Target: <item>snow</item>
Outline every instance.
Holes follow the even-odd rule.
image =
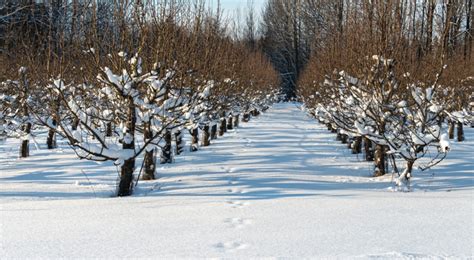
[[[49,151],[42,144],[39,150],[31,149],[31,158],[18,159],[18,140],[8,139],[0,144],[0,259],[21,258],[239,258],[243,259],[268,257],[301,258],[419,259],[472,258],[474,251],[473,161],[474,129],[465,127],[467,142],[451,142],[452,150],[445,161],[431,170],[424,172],[415,169],[411,181],[413,192],[394,192],[392,175],[377,178],[369,177],[373,166],[335,140],[335,135],[329,132],[326,127],[309,118],[298,108],[298,104],[285,103],[276,105],[267,112],[212,142],[211,146],[202,148],[197,153],[186,152],[172,164],[158,166],[159,180],[147,182],[140,181],[133,197],[113,198],[118,173],[112,162],[100,163],[77,159],[64,140],[58,139],[59,149]],[[39,133],[38,141],[43,144],[46,133]]]

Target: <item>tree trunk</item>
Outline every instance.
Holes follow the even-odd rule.
[[[347,137],[347,147],[348,149],[352,149],[352,145],[354,141],[354,139],[352,138]]]
[[[256,108],[252,110],[251,113],[252,116],[256,117],[260,115],[260,111],[259,113],[258,108],[257,110]]]
[[[57,148],[56,135],[56,128],[58,124],[60,119],[59,116],[60,102],[61,102],[59,98],[56,98],[53,103],[52,106],[52,124],[54,128],[55,129],[49,129],[47,140],[47,148],[49,149],[53,149]]]
[[[149,151],[145,151],[144,160],[144,171],[142,177],[143,180],[151,180],[155,179],[156,160],[155,153],[155,149],[153,149]],[[150,123],[144,123],[144,142],[146,142],[150,140],[153,136],[150,125]],[[110,124],[109,122],[108,125]]]
[[[47,139],[47,148],[49,149],[53,149],[57,148],[56,137],[55,133],[55,129],[49,129]],[[54,119],[52,120],[52,124],[55,128],[57,126],[57,122],[56,119]]]
[[[113,131],[112,122],[108,122],[106,125],[106,137],[112,137],[113,135]]]
[[[227,125],[227,129],[229,130],[233,130],[233,116],[229,116],[228,118]]]
[[[413,166],[415,161],[411,160],[408,160],[406,163],[406,168],[403,173],[399,178],[399,181],[396,183],[399,184],[404,183],[405,184],[409,187],[410,178],[412,177]]]
[[[131,195],[132,191],[133,183],[133,174],[135,167],[135,158],[133,157],[124,161],[124,163],[121,168],[118,196],[127,196]],[[122,148],[125,150],[129,149],[134,150],[135,148],[135,135],[136,119],[137,121],[136,114],[136,110],[132,96],[128,98],[129,105],[127,115],[127,125],[126,134],[132,139],[128,142],[123,142]]]
[[[202,146],[209,146],[210,144],[210,136],[209,132],[210,128],[208,124],[207,124],[203,127],[202,136]]]
[[[144,160],[144,171],[142,176],[142,180],[154,180],[155,178],[156,162],[155,149],[154,149],[150,151],[145,151]]]
[[[183,137],[182,131],[181,130],[177,130],[174,135],[175,137],[176,146],[175,153],[176,155],[180,155],[184,150]]]
[[[242,122],[249,122],[250,118],[250,114],[248,113],[244,113],[243,115]]]
[[[234,128],[238,128],[239,126],[239,122],[240,118],[239,120],[239,115],[236,115],[234,118]]]
[[[465,140],[464,136],[463,125],[461,122],[458,122],[457,125],[457,141],[461,142]]]
[[[429,1],[427,15],[427,26],[426,33],[427,31],[426,40],[426,44],[425,49],[430,52],[432,49],[433,26],[434,14],[434,12],[436,4],[436,0],[427,0]]]
[[[352,154],[357,154],[361,153],[362,145],[362,137],[360,136],[356,136],[358,137],[355,137],[351,147],[352,147]]]
[[[342,134],[341,137],[341,143],[343,144],[347,144],[348,142],[348,135],[344,134]]]
[[[195,129],[190,130],[191,138],[192,136],[190,151],[193,152],[197,151],[198,150],[199,134],[198,127],[194,128]]]
[[[133,175],[135,164],[135,159],[127,159],[129,160],[125,160],[124,164],[122,165],[121,170],[119,186],[118,196],[127,196],[131,195],[132,191],[133,181]]]
[[[383,145],[379,145],[377,144],[375,148],[375,164],[376,168],[375,169],[374,176],[377,177],[385,175],[386,171],[385,173],[385,148]]]
[[[374,159],[374,153],[372,147],[372,143],[369,138],[364,137],[364,145],[365,155],[366,161],[373,161]]]
[[[469,44],[472,40],[473,34],[472,36],[471,22],[472,16],[471,18],[472,6],[472,0],[466,0],[466,5],[465,10],[466,10],[465,14],[466,18],[466,24],[464,36],[464,59],[466,60],[470,60],[470,56],[471,52],[470,49]]]
[[[212,124],[211,129],[211,140],[213,140],[217,139],[217,124]]]
[[[454,135],[455,123],[454,121],[449,121],[449,125],[448,130],[449,139],[454,139]]]
[[[227,128],[226,119],[224,118],[223,117],[220,121],[219,133],[218,134],[219,136],[223,136],[226,131],[227,131],[226,126]]]
[[[167,130],[165,131],[164,138],[165,144],[162,148],[161,158],[160,160],[160,164],[163,164],[172,163],[172,138],[171,131]]]
[[[29,157],[29,136],[31,132],[31,130],[32,124],[29,122],[24,125],[23,124],[23,129],[24,133],[28,138],[23,139],[21,144],[20,151],[20,157],[23,158]]]

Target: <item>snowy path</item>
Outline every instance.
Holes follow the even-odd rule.
[[[473,153],[469,148],[474,146],[474,130],[466,129],[467,142],[455,146],[453,154],[439,167],[427,173],[416,172],[415,193],[390,192],[390,177],[370,178],[370,164],[360,160],[341,144],[333,140],[335,136],[307,117],[293,104],[278,104],[267,113],[236,130],[196,153],[187,153],[172,164],[158,169],[161,179],[147,183],[141,182],[134,196],[126,198],[109,198],[116,176],[113,167],[75,160],[72,153],[66,149],[58,151],[53,155],[46,151],[35,151],[29,160],[15,161],[8,143],[0,146],[0,220],[0,258],[19,257],[81,257],[136,257],[212,257],[235,258],[264,257],[351,257],[372,258],[448,257],[453,256],[465,258],[474,256],[474,172]],[[55,167],[59,164],[66,165],[67,169]]]

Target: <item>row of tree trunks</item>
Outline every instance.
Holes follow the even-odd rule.
[[[259,113],[258,109],[253,109],[253,111],[252,109],[250,113],[252,117],[253,116],[256,117],[260,115],[260,111]]]
[[[374,149],[373,144],[368,138],[356,137],[351,140],[348,135],[340,132],[340,130],[336,130],[337,133],[336,138],[337,141],[341,141],[342,144],[347,144],[347,148],[352,149],[352,154],[357,154],[361,152],[362,148],[362,140],[364,141],[365,155],[366,161],[374,161],[375,165],[374,176],[377,177],[385,175],[387,171],[387,147],[383,145],[375,145]],[[329,130],[333,131],[333,128],[331,124],[327,124]]]
[[[227,130],[233,129],[239,125],[239,117],[238,115],[234,117],[230,116],[227,121],[224,117],[220,122],[219,131],[218,133],[217,124],[213,124],[211,125],[207,124],[203,127],[202,134],[202,146],[208,146],[211,144],[210,140],[217,139],[218,134],[222,136]],[[156,150],[155,150],[145,152],[144,161],[144,171],[142,176],[142,180],[151,180],[155,179],[156,163]],[[165,144],[162,149],[160,164],[172,163],[172,135],[171,131],[166,131],[164,137]],[[198,150],[199,140],[199,128],[197,127],[189,131],[191,138],[191,146],[190,150],[193,152]],[[175,151],[176,155],[180,155],[183,151],[183,134],[181,130],[177,130],[174,134],[176,145],[176,149]],[[149,125],[145,124],[144,138],[145,142],[153,136]],[[125,196],[127,192],[125,188],[127,186],[124,181],[123,185],[119,186],[119,196]],[[122,172],[131,170],[129,163],[126,168],[122,167]],[[109,124],[106,129],[109,130]],[[112,129],[111,124],[110,125],[110,129]]]
[[[448,133],[449,139],[454,139],[455,137],[455,127],[457,130],[456,132],[457,136],[457,141],[461,142],[465,140],[464,135],[463,124],[460,122],[450,121],[448,124]]]

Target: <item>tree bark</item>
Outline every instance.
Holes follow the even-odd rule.
[[[221,118],[220,123],[219,131],[218,135],[221,136],[223,136],[226,131],[227,131],[227,125],[226,120],[225,118]]]
[[[22,140],[22,141],[20,149],[20,157],[23,158],[29,157],[29,139],[30,138]],[[31,130],[32,124],[29,122],[24,125],[23,126],[24,129],[23,130],[25,135],[29,136],[31,132]]]
[[[113,131],[112,122],[108,122],[106,125],[106,137],[112,137],[113,135]]]
[[[229,130],[233,130],[233,116],[229,116],[228,118],[227,125],[227,129]]]
[[[240,118],[239,120],[239,115],[236,115],[234,118],[234,128],[238,128],[239,126],[239,122]]]
[[[250,118],[250,114],[248,113],[244,113],[243,115],[242,122],[249,122]]]
[[[217,124],[213,124],[211,128],[211,140],[213,140],[217,139]]]
[[[411,160],[408,160],[406,163],[406,168],[402,176],[400,176],[400,180],[408,186],[409,186],[409,182],[411,177],[412,177],[413,166],[415,161]]]
[[[346,141],[347,147],[348,149],[352,149],[352,145],[354,141],[354,139],[352,138],[347,137],[347,143]]]
[[[135,158],[133,157],[124,161],[124,162],[121,168],[118,196],[127,196],[131,195],[132,191],[133,183],[133,174],[135,167]],[[128,98],[128,104],[127,120],[127,128],[126,132],[131,138],[130,142],[123,142],[122,148],[125,150],[129,149],[134,150],[135,146],[135,130],[137,117],[136,116],[136,110],[132,96]]]
[[[155,153],[155,149],[153,149],[149,151],[145,151],[144,160],[144,171],[142,177],[143,180],[151,180],[155,179],[156,160]],[[144,142],[146,142],[150,140],[153,136],[150,125],[149,121],[148,123],[144,123]],[[109,122],[108,125],[110,124]]]
[[[191,130],[190,129],[190,133],[192,138],[191,142],[191,146],[190,151],[193,152],[197,151],[198,150],[199,134],[198,127],[195,128]]]
[[[463,124],[461,122],[457,122],[457,141],[461,142],[465,140],[464,135]]]
[[[61,103],[60,98],[56,98],[53,103],[52,106],[52,125],[56,128],[59,122],[59,117],[60,101]],[[48,132],[47,141],[47,148],[49,149],[53,149],[57,148],[56,135],[56,129],[52,129],[50,128]]]
[[[448,130],[449,139],[454,139],[454,138],[455,122],[453,121],[449,121],[449,125]]]
[[[258,108],[257,110],[256,108],[252,110],[251,113],[252,116],[256,117],[260,115],[260,111],[259,113]]]
[[[385,170],[385,148],[383,145],[379,145],[377,144],[375,148],[375,152],[374,156],[375,164],[376,168],[375,169],[374,176],[377,177],[385,175],[386,171]]]
[[[184,150],[183,139],[182,131],[181,130],[177,130],[174,135],[175,137],[176,146],[175,153],[176,155],[180,155]]]
[[[369,138],[364,137],[364,145],[365,155],[366,161],[373,161],[374,159],[374,153],[372,147],[372,143]]]
[[[352,145],[352,154],[357,154],[361,153],[362,145],[362,137],[360,136],[356,136],[358,137],[355,137],[353,142]]]
[[[165,131],[164,138],[165,144],[162,148],[161,158],[160,160],[160,164],[163,164],[172,163],[172,138],[171,131],[167,130]]]
[[[347,144],[348,142],[348,135],[344,134],[342,134],[341,137],[341,143],[343,144]]]
[[[207,124],[203,127],[202,136],[202,146],[209,146],[210,144],[210,136],[209,131],[210,129],[209,124]]]
[[[428,0],[429,2],[428,6],[427,19],[427,25],[426,33],[427,31],[426,40],[426,44],[425,49],[430,52],[432,49],[433,28],[434,12],[436,4],[435,3],[436,0]]]
[[[48,130],[47,143],[47,148],[49,149],[53,149],[57,148],[57,145],[55,133],[55,129],[50,129]],[[52,124],[55,128],[57,126],[57,122],[56,119],[54,119],[52,120]]]

